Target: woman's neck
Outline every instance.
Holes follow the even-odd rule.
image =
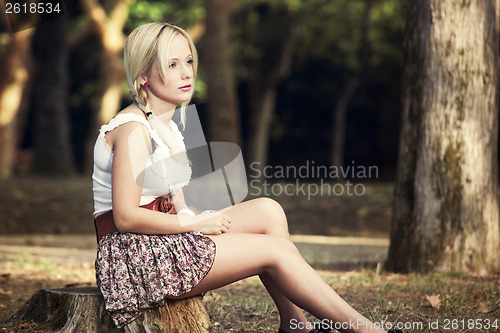
[[[153,109],[153,111],[158,119],[165,124],[168,124],[174,115],[175,109],[173,111],[169,111],[165,110],[164,112],[157,113],[156,110]]]
[[[151,109],[157,118],[158,118],[164,123],[168,123],[171,119],[176,109],[177,105],[160,99],[155,96],[149,96],[149,101]]]

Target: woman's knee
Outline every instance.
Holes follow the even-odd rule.
[[[270,198],[264,197],[256,199],[259,207],[259,211],[260,211],[265,215],[267,220],[273,222],[273,224],[269,224],[269,226],[278,226],[284,228],[288,231],[287,219],[284,211],[281,205],[276,201]]]
[[[267,250],[270,267],[268,268],[274,269],[282,265],[286,265],[291,260],[300,259],[301,257],[300,253],[293,242],[288,239],[280,237],[275,237],[271,238],[272,246]]]

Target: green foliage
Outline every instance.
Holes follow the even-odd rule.
[[[296,23],[300,7],[295,3],[301,3],[298,1],[274,1],[238,1],[234,9],[233,18],[232,44],[231,48],[237,72],[240,76],[246,78],[264,75],[278,66],[279,66],[280,53],[284,43]]]
[[[349,69],[357,68],[357,55],[360,51],[362,34],[361,27],[363,23],[365,7],[370,3],[366,0],[344,0],[342,1],[334,1],[318,4],[316,8],[312,7],[307,20],[307,25],[303,32],[303,37],[299,52],[302,57],[309,57],[321,59],[328,59],[337,65]],[[373,65],[380,64],[381,58],[388,56],[399,58],[401,54],[401,47],[394,41],[394,33],[402,31],[405,20],[401,2],[397,0],[382,0],[370,1],[371,7],[368,19],[369,31],[368,39],[373,49]]]
[[[231,49],[238,78],[247,85],[253,82],[263,85],[281,63],[281,55],[288,39],[294,33],[298,34],[292,62],[291,75],[281,84],[271,128],[271,140],[277,144],[275,149],[280,154],[274,154],[272,145],[270,150],[271,158],[285,156],[279,160],[271,160],[270,163],[284,164],[297,163],[296,151],[311,152],[311,146],[324,147],[320,150],[299,158],[312,158],[326,162],[330,140],[332,110],[347,83],[361,69],[362,61],[365,69],[360,87],[348,110],[347,126],[354,126],[354,130],[348,130],[347,145],[348,158],[362,159],[370,163],[384,164],[374,158],[396,158],[400,103],[399,98],[399,87],[402,65],[402,39],[405,20],[405,0],[342,0],[334,1],[316,0],[306,1],[249,0],[235,2]],[[348,146],[354,142],[348,135],[359,132],[357,147]],[[312,111],[315,117],[303,117],[304,109]],[[362,32],[363,23],[367,28],[365,41]],[[243,114],[243,119],[252,117],[252,111],[247,115]],[[247,112],[243,103],[242,111]]]
[[[204,2],[200,0],[178,1],[160,1],[138,0],[131,6],[127,24],[127,30],[131,31],[136,27],[143,24],[155,21],[163,21],[181,26],[181,27],[185,28],[193,25],[204,18],[205,16]]]
[[[172,7],[171,3],[167,2],[158,2],[140,1],[136,1],[131,7],[129,19],[129,22],[133,22],[137,25],[141,25],[153,21],[159,21],[163,19],[165,14],[172,11]]]
[[[278,88],[277,107],[271,128],[272,140],[280,154],[273,154],[273,146],[270,151],[272,160],[271,163],[300,163],[294,151],[310,151],[312,155],[300,157],[325,161],[330,142],[331,112],[343,88],[359,66],[359,55],[362,51],[361,46],[363,14],[369,1],[372,5],[369,17],[369,32],[370,54],[367,74],[363,78],[362,86],[350,106],[348,117],[348,126],[355,126],[347,133],[359,133],[357,143],[348,137],[346,150],[351,158],[370,160],[370,153],[395,162],[399,119],[399,81],[402,64],[402,34],[405,21],[405,0],[235,0],[233,6],[230,48],[236,81],[239,87],[243,126],[248,124],[253,114],[249,113],[247,96],[245,92],[250,80],[264,80],[281,65],[280,61],[284,46],[293,32],[297,35],[290,76]],[[188,29],[204,21],[206,1],[198,0],[179,1],[137,0],[131,5],[124,33],[128,33],[137,26],[152,21],[166,21]],[[92,36],[72,50],[71,69],[73,83],[70,101],[75,118],[82,119],[91,107],[92,97],[99,88],[97,74],[99,47]],[[207,92],[201,65],[194,102],[203,103]],[[69,21],[69,31],[77,31],[90,22],[86,15],[73,15]],[[305,109],[314,111],[314,117],[302,117]],[[128,94],[124,88],[124,104],[128,102]],[[315,151],[310,149],[312,145],[320,148]],[[308,148],[299,146],[307,141]],[[357,123],[349,123],[352,116]],[[249,132],[244,127],[243,136]],[[381,165],[380,161],[369,161]]]

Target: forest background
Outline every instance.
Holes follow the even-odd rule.
[[[405,16],[405,0],[300,1],[296,0],[224,1],[139,1],[126,0],[106,1],[81,0],[59,18],[39,26],[12,34],[2,33],[0,59],[4,73],[14,73],[0,77],[0,92],[5,100],[10,85],[18,84],[19,107],[15,110],[2,109],[0,156],[1,178],[6,179],[17,173],[30,172],[48,174],[90,173],[92,147],[98,128],[123,107],[130,104],[121,57],[124,37],[141,23],[161,20],[180,25],[192,35],[198,47],[201,62],[196,90],[192,103],[196,105],[208,141],[228,141],[237,143],[242,147],[247,165],[257,160],[262,165],[303,165],[308,161],[321,165],[340,165],[377,166],[379,179],[393,180],[396,166],[400,120],[400,90],[402,67],[402,45]]]
[[[82,248],[95,247],[91,217],[91,153],[99,127],[129,103],[121,53],[126,35],[142,23],[163,20],[184,27],[196,42],[201,62],[194,100],[208,141],[232,141],[242,148],[247,166],[256,161],[261,166],[303,166],[308,162],[316,165],[377,167],[376,177],[361,180],[367,189],[363,196],[318,196],[312,200],[302,195],[278,197],[286,212],[292,234],[380,237],[384,243],[381,256],[372,261],[357,256],[360,242],[340,254],[338,245],[313,243],[319,253],[353,260],[345,268],[361,268],[361,272],[337,273],[327,278],[349,300],[373,319],[430,322],[436,318],[497,319],[500,308],[498,269],[488,274],[481,264],[497,264],[480,251],[487,246],[498,257],[498,237],[487,242],[487,237],[498,234],[498,210],[486,217],[485,196],[496,198],[498,99],[496,94],[487,108],[473,108],[463,103],[487,100],[482,86],[474,90],[464,83],[498,83],[496,66],[475,72],[481,79],[459,81],[470,68],[465,59],[498,59],[498,17],[472,15],[498,12],[499,2],[441,1],[442,8],[429,6],[427,1],[383,0],[187,0],[156,1],[128,0],[66,0],[64,15],[38,25],[33,15],[1,16],[0,49],[0,162],[0,231],[4,248],[16,241],[33,250],[0,262],[7,273],[0,275],[0,322],[7,318],[38,288],[94,284],[92,251],[81,266],[61,265],[38,259],[34,253],[45,254],[37,244],[55,246],[54,234],[61,234],[62,248],[86,240]],[[275,330],[276,312],[262,299],[263,289],[251,300],[254,286],[252,281],[217,292],[209,305],[216,332],[239,325],[243,331]],[[431,68],[425,49],[406,42],[407,74],[403,75],[404,35],[408,19],[407,40],[422,41],[443,52],[437,61],[452,59],[453,67],[438,66],[430,73],[446,72],[448,81],[430,80],[422,74]],[[400,272],[431,272],[426,275],[381,273],[394,206],[391,240],[393,269]],[[455,41],[479,41],[493,56],[475,57],[479,47],[462,50]],[[475,133],[454,130],[478,123],[489,144],[477,144]],[[437,29],[452,14],[457,15],[456,27],[446,21],[443,37],[434,38],[424,29]],[[496,158],[480,160],[459,150],[467,144]],[[439,163],[429,163],[414,173],[415,162],[432,161],[413,152],[434,154]],[[440,93],[436,108],[418,105],[436,90]],[[480,38],[467,39],[466,30],[485,32]],[[491,165],[491,169],[466,169],[464,162],[477,166]],[[424,115],[435,128],[419,128]],[[477,29],[474,20],[490,28],[496,23],[496,29]],[[399,139],[401,143],[400,167],[396,173]],[[482,277],[459,275],[453,271],[473,273]],[[473,17],[461,31],[463,17]],[[36,177],[32,174],[63,176],[58,178]],[[418,192],[425,183],[438,185]],[[393,184],[397,173],[401,176],[394,191]],[[44,233],[46,237],[36,238],[29,233]],[[320,263],[316,267],[340,269]],[[471,91],[477,92],[473,98],[464,98]],[[482,263],[463,260],[479,258]],[[14,233],[26,233],[19,240]],[[303,179],[313,184],[318,179]],[[442,87],[455,89],[451,94]],[[474,186],[482,191],[468,191]],[[439,147],[424,146],[429,142]]]

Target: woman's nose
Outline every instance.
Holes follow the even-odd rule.
[[[188,79],[192,77],[193,75],[193,71],[190,65],[185,65],[183,66],[182,77],[184,79]]]

